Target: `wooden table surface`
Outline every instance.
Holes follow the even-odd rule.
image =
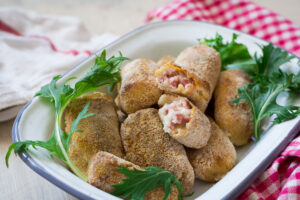
[[[52,14],[77,16],[82,19],[89,29],[93,32],[100,34],[105,32],[109,32],[121,35],[143,24],[143,20],[147,11],[158,6],[171,1],[169,0],[143,1],[135,0],[58,0],[46,0],[42,2],[31,0],[0,0],[0,6],[12,6],[29,9],[43,13]],[[4,158],[8,147],[11,143],[11,131],[14,119],[9,121],[0,123],[0,200],[4,199],[25,200],[29,199],[34,200],[51,199],[76,199],[38,175],[29,168],[17,157],[11,156],[9,169],[7,169],[4,163]],[[273,10],[290,19],[300,26],[300,11],[299,13],[300,4],[300,0],[253,0],[257,3]]]

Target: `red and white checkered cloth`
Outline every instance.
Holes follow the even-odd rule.
[[[291,142],[288,146],[281,154],[281,156],[276,159],[269,168],[257,179],[252,184],[239,198],[239,199],[243,200],[247,199],[264,200],[271,200],[276,199],[281,200],[285,200],[289,199],[294,200],[300,199],[300,136],[299,136]]]
[[[168,20],[177,19],[181,19],[202,20],[225,26],[248,33],[266,40],[300,56],[300,26],[295,25],[294,23],[276,13],[257,5],[254,3],[247,0],[177,0],[148,12],[146,21],[150,21],[154,19]]]
[[[236,29],[256,36],[266,40],[300,56],[300,27],[294,24],[289,20],[281,16],[276,13],[257,5],[247,0],[178,0],[150,11],[147,15],[146,21],[151,21],[155,19],[165,20],[180,19],[202,20]],[[293,200],[300,199],[300,135],[288,145],[288,146],[264,173],[257,179],[252,184],[244,193],[240,195],[239,199],[268,200],[278,199],[283,200],[291,199]]]

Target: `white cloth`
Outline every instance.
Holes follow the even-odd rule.
[[[85,26],[79,19],[72,17],[45,15],[26,10],[14,8],[0,8],[0,121],[6,120],[15,116],[16,112],[15,107],[24,104],[30,100],[35,93],[39,90],[41,86],[47,83],[55,76],[63,73],[76,64],[88,56],[87,50],[94,52],[115,39],[116,35],[110,34],[96,35],[89,32]],[[65,53],[70,50],[76,50],[78,54]],[[21,35],[15,34],[10,28],[13,29]],[[14,113],[8,112],[14,109]]]

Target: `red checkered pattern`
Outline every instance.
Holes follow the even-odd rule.
[[[247,0],[178,0],[150,11],[147,15],[146,21],[150,21],[154,19],[168,20],[177,19],[181,19],[202,20],[225,26],[251,34],[266,40],[300,56],[300,26],[295,25],[289,20],[281,16],[276,13],[257,5],[254,3]]]
[[[300,199],[300,136],[293,140],[289,145],[273,163],[270,168],[265,171],[239,198],[241,200],[249,199],[258,200],[271,200],[275,199],[282,200],[289,200],[287,199],[295,200]]]

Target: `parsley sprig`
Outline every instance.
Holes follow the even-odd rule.
[[[147,192],[163,186],[165,192],[163,200],[166,200],[171,193],[171,187],[173,183],[178,189],[178,199],[182,199],[182,188],[184,187],[176,177],[170,172],[163,169],[158,168],[154,167],[143,167],[144,171],[135,169],[131,170],[126,168],[123,166],[116,170],[128,177],[122,180],[122,184],[114,185],[113,184],[114,190],[111,194],[122,197],[127,199],[128,198],[131,200],[143,200]]]
[[[235,40],[239,37],[238,36],[237,34],[233,34],[232,39],[230,42],[224,42],[223,37],[219,34],[217,33],[215,37],[216,38],[210,38],[198,39],[199,44],[203,44],[212,47],[220,53],[222,66],[221,65],[221,70],[223,71],[229,69],[238,69],[242,65],[244,70],[251,72],[252,69],[255,62],[251,56],[248,51],[248,48],[244,45],[240,43],[239,43]]]
[[[232,101],[232,103],[236,103],[237,106],[241,101],[245,100],[245,101],[249,102],[253,116],[254,131],[254,135],[259,141],[261,132],[260,129],[261,121],[265,118],[269,116],[275,115],[274,124],[278,124],[288,120],[293,119],[299,115],[300,111],[300,107],[291,105],[284,106],[277,104],[276,100],[279,94],[287,89],[290,83],[286,82],[283,84],[277,84],[271,83],[264,86],[261,84],[248,84],[238,88],[238,98]]]
[[[238,91],[238,98],[231,102],[238,104],[243,100],[244,100],[250,103],[253,116],[254,131],[254,135],[259,141],[261,132],[260,127],[261,121],[265,118],[269,116],[275,115],[274,124],[278,124],[295,118],[300,114],[300,106],[286,105],[287,106],[279,105],[276,100],[279,94],[285,91],[287,92],[300,93],[300,84],[299,80],[300,72],[296,75],[292,73],[283,72],[280,66],[290,61],[293,57],[283,50],[270,44],[261,47],[263,53],[260,57],[255,54],[256,63],[254,73],[250,75],[252,83],[239,88]]]
[[[50,83],[42,87],[40,91],[35,95],[47,101],[55,107],[55,124],[50,139],[46,141],[24,141],[11,144],[6,155],[6,164],[8,167],[8,161],[13,149],[15,153],[22,151],[28,151],[30,146],[35,148],[38,146],[48,150],[50,153],[51,157],[56,156],[68,166],[77,176],[86,181],[87,177],[74,165],[68,154],[70,138],[74,132],[81,132],[77,128],[77,126],[81,120],[94,114],[87,113],[89,105],[88,103],[73,122],[69,133],[65,133],[61,128],[62,117],[65,109],[69,102],[83,94],[97,89],[104,85],[109,85],[110,92],[121,79],[120,72],[120,68],[123,61],[127,60],[129,59],[121,55],[117,57],[112,57],[106,60],[106,51],[104,50],[101,55],[96,57],[94,66],[92,68],[85,76],[75,83],[74,88],[67,84],[70,80],[75,79],[75,77],[70,78],[60,85],[56,84],[60,76],[55,76]]]
[[[253,58],[250,56],[247,46],[236,41],[237,35],[233,33],[232,42],[224,42],[222,36],[218,34],[216,34],[215,38],[199,40],[201,44],[205,44],[216,49],[221,54],[222,70],[233,69],[240,69],[246,71],[249,75],[252,82],[243,86],[238,89],[238,95],[237,99],[230,101],[238,105],[241,101],[245,101],[249,103],[251,107],[251,111],[253,115],[254,137],[258,140],[260,139],[261,131],[261,121],[265,118],[269,116],[275,115],[273,123],[278,124],[285,121],[293,119],[300,115],[300,107],[291,105],[284,106],[277,103],[277,98],[279,94],[285,91],[291,93],[300,94],[300,71],[296,74],[284,72],[281,68],[282,65],[289,62],[295,57],[290,55],[289,53],[271,44],[263,45],[259,45],[262,55],[255,53]]]

